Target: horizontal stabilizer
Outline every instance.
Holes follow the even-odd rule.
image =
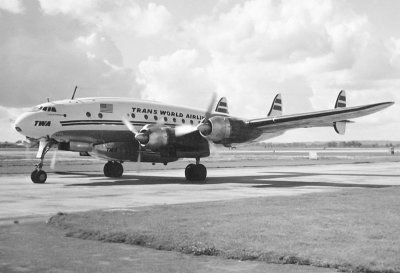
[[[226,97],[222,97],[219,101],[216,107],[215,112],[221,113],[223,114],[227,114],[227,115],[229,114],[227,101]]]
[[[270,109],[269,113],[268,114],[269,118],[271,115],[272,117],[277,116],[281,116],[282,114],[282,103],[281,94],[277,94],[275,97]]]

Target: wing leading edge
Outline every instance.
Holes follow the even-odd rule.
[[[364,116],[380,111],[394,104],[394,102],[384,102],[380,103],[351,107],[339,107],[329,110],[298,114],[264,118],[248,120],[247,123],[249,127],[260,129],[265,132],[276,132],[284,130],[299,128],[305,128],[327,126],[331,126],[336,122],[348,121],[347,120]]]

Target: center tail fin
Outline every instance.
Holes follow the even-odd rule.
[[[280,116],[282,115],[282,103],[281,94],[277,94],[275,97],[270,109],[269,113],[268,114],[269,117]]]
[[[220,113],[227,115],[229,115],[228,106],[226,97],[222,97],[217,104],[216,109],[215,107],[215,112]]]

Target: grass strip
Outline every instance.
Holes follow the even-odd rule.
[[[264,261],[268,263],[309,265],[314,266],[332,268],[348,272],[389,273],[400,272],[400,186],[376,189],[347,189],[343,191],[287,197],[257,198],[214,202],[159,206],[139,209],[132,211],[96,211],[72,214],[59,213],[49,219],[48,224],[65,230],[67,236],[78,238],[139,245],[164,250],[176,251],[197,255],[212,255],[232,259]]]

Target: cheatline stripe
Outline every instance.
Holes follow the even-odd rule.
[[[222,101],[219,103],[219,106],[227,107],[227,103]]]
[[[385,103],[379,103],[365,106],[356,108],[354,109],[348,109],[338,110],[334,112],[321,113],[315,114],[304,114],[300,116],[290,117],[281,117],[273,119],[263,120],[259,121],[255,120],[248,125],[256,127],[275,124],[301,120],[305,120],[311,118],[316,118],[329,116],[333,116],[338,114],[342,114],[356,112],[372,108],[383,105],[387,105],[388,103],[383,102]]]
[[[79,121],[77,122],[69,121],[67,122],[61,122],[62,124],[60,125],[65,126],[70,126],[89,125],[123,125],[125,124],[121,121],[109,122],[110,121],[105,122],[101,122],[95,121],[97,122],[87,121]],[[147,124],[158,124],[155,122],[131,122],[133,121],[130,122],[132,125],[143,126]],[[162,123],[165,125],[170,126],[176,126],[177,124],[166,123]]]
[[[339,95],[338,100],[342,100],[345,101],[346,99],[346,97],[344,96],[340,96]]]
[[[280,110],[278,111],[282,110],[282,107],[277,105],[274,105],[273,108],[275,110]]]
[[[275,103],[277,103],[281,104],[282,103],[281,99],[275,99]]]

